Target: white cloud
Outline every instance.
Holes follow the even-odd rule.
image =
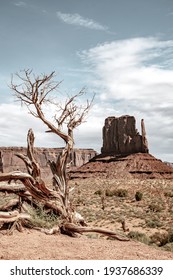
[[[173,153],[172,149],[173,143],[173,136],[172,132],[173,122],[173,67],[171,62],[173,58],[173,41],[162,41],[156,38],[134,38],[126,40],[121,40],[103,44],[82,52],[80,55],[85,65],[83,75],[90,92],[95,91],[97,92],[95,103],[88,116],[87,121],[75,130],[75,146],[82,148],[94,148],[99,152],[102,145],[102,128],[106,117],[114,115],[119,116],[127,114],[136,116],[138,130],[140,131],[140,119],[144,117],[147,132],[150,150],[151,153],[162,160],[173,161]],[[0,110],[1,114],[0,123],[0,146],[22,146],[26,145],[26,136],[28,129],[32,127],[35,133],[36,141],[36,146],[55,147],[61,147],[64,143],[60,141],[56,135],[43,133],[47,128],[37,119],[28,114],[26,108],[20,108],[19,104],[0,104]],[[49,113],[53,110],[48,110]]]
[[[104,123],[104,119],[114,113],[114,110],[105,104],[99,103],[101,102],[97,103],[96,100],[94,105],[91,109],[86,120],[86,122],[83,122],[74,132],[75,146],[81,148],[92,148],[96,150],[99,153],[101,149],[102,145],[102,130]]]
[[[0,106],[1,117],[0,120],[0,146],[27,146],[27,141],[26,141],[28,129],[32,128],[34,132],[35,136],[35,146],[42,147],[64,147],[64,142],[58,136],[52,133],[45,133],[47,127],[38,119],[29,114],[25,106],[21,107],[19,103],[2,103]],[[102,111],[99,107],[99,105],[95,104],[91,111],[87,119],[87,122],[84,122],[81,126],[76,129],[74,133],[75,141],[75,148],[95,148],[99,152],[102,144],[100,139],[102,138],[101,133],[104,120],[103,116]],[[46,108],[46,118],[53,122],[54,108]],[[110,114],[109,108],[105,115]],[[95,126],[97,123],[97,127]]]
[[[1,117],[0,120],[0,146],[26,146],[27,144],[26,140],[28,129],[32,128],[34,132],[35,136],[35,146],[44,147],[61,147],[65,144],[55,135],[50,133],[44,133],[47,129],[39,119],[35,118],[29,114],[27,110],[24,106],[22,107],[18,104],[6,103],[2,103],[0,106]]]
[[[25,7],[26,5],[26,3],[22,1],[21,1],[14,3],[15,6],[20,7]]]
[[[92,85],[98,93],[98,98],[100,98],[100,111],[101,107],[104,116],[106,106],[115,111],[113,115],[121,115],[126,114],[133,115],[137,118],[138,122],[141,118],[145,119],[150,146],[150,151],[155,155],[166,159],[173,159],[172,144],[173,146],[173,134],[171,134],[173,123],[173,67],[171,63],[173,58],[173,41],[162,41],[156,38],[134,38],[130,39],[122,40],[102,44],[88,50],[83,51],[80,55],[83,60],[94,73],[90,77]]]
[[[63,22],[71,25],[80,26],[91,29],[104,31],[108,30],[108,28],[95,21],[91,19],[85,18],[80,15],[76,13],[75,14],[63,13],[59,11],[56,13],[58,18]]]

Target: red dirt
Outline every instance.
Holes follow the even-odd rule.
[[[127,178],[150,179],[173,179],[173,168],[150,154],[146,153],[136,153],[129,155],[125,156],[109,155],[104,155],[100,154],[91,160],[87,163],[80,167],[75,170],[71,171],[71,179],[78,178],[88,178],[92,177],[107,178]]]
[[[123,242],[115,240],[93,239],[87,238],[86,236],[82,236],[79,238],[72,238],[67,236],[61,235],[47,235],[43,233],[32,230],[24,230],[24,232],[20,233],[16,231],[10,236],[4,235],[0,235],[0,259],[11,260],[17,260],[21,259],[26,260],[40,260],[38,259],[47,260],[89,260],[94,259],[103,260],[101,259],[110,260],[126,260],[146,260],[150,259],[159,260],[173,260],[173,253],[164,251],[150,247],[144,244],[134,241]]]

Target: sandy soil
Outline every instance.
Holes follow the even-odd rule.
[[[165,259],[163,260],[173,259],[173,253],[164,251],[150,247],[144,244],[134,241],[123,242],[115,240],[93,239],[82,236],[79,238],[72,238],[67,236],[61,235],[47,235],[43,233],[31,230],[26,230],[22,233],[15,231],[12,236],[9,236],[0,234],[0,259],[13,260],[25,259],[40,260],[38,259],[47,260],[51,259],[54,260],[88,260],[95,259],[102,260],[100,259],[110,260],[108,259],[135,260],[133,259],[142,260],[153,259],[158,260]]]

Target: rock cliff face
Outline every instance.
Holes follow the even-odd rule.
[[[16,170],[25,171],[26,171],[25,165],[24,164],[22,160],[18,158],[15,154],[18,153],[26,154],[26,148],[22,147],[1,147],[0,150],[0,172],[8,172]],[[39,164],[40,165],[43,177],[46,178],[50,179],[52,175],[48,164],[48,160],[56,160],[58,154],[60,154],[62,150],[62,148],[36,148],[35,151],[36,151],[35,155]],[[78,167],[86,163],[87,162],[96,155],[96,152],[92,149],[74,149],[70,156],[70,161],[69,165],[72,167]]]
[[[149,152],[148,148],[148,144],[146,136],[144,121],[142,118],[141,123],[141,129],[142,135],[140,135],[136,128],[136,121],[134,117],[132,116],[124,115],[126,116],[116,117],[109,117],[105,120],[105,124],[103,128],[103,146],[100,153],[104,154],[127,155],[140,152],[143,153],[147,153]]]
[[[122,116],[118,118],[116,117],[109,117],[105,120],[105,124],[103,128],[103,146],[101,150],[101,154],[93,158],[86,164],[76,169],[71,171],[71,178],[87,178],[91,177],[102,178],[130,178],[151,179],[156,178],[173,179],[173,168],[160,160],[149,154],[148,144],[146,134],[145,127],[143,118],[141,121],[141,136],[136,128],[136,122],[134,116]]]

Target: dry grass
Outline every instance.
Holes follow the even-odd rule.
[[[173,183],[171,180],[151,179],[145,180],[133,179],[129,180],[123,179],[110,179],[86,179],[80,180],[71,181],[70,185],[75,187],[72,197],[73,203],[76,207],[78,212],[79,212],[85,217],[86,221],[89,225],[101,226],[113,230],[123,231],[122,226],[122,221],[126,221],[126,226],[129,230],[129,235],[140,236],[149,243],[154,243],[158,245],[157,240],[153,242],[151,237],[157,233],[162,234],[167,234],[173,227]],[[138,192],[142,193],[142,199],[138,202],[135,197],[137,191]]]

